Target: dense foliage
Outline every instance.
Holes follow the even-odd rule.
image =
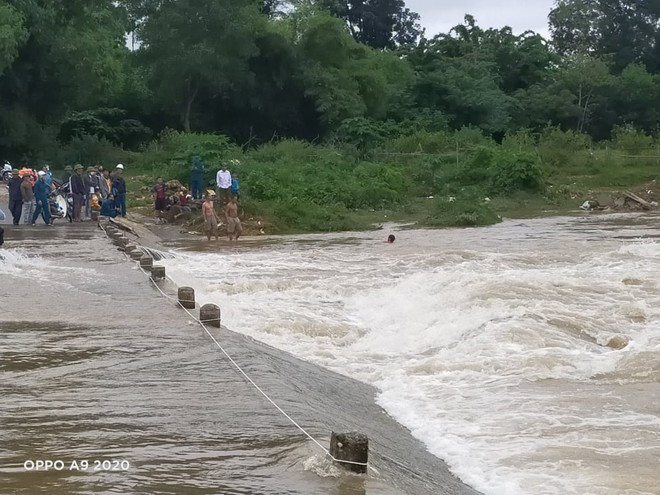
[[[660,8],[655,0],[558,0],[549,17],[553,39],[547,40],[532,32],[516,34],[509,29],[482,29],[471,16],[449,32],[426,39],[420,27],[418,15],[406,8],[403,0],[297,0],[293,2],[273,0],[143,0],[56,2],[41,0],[0,0],[0,157],[16,160],[56,159],[54,149],[90,135],[127,149],[137,150],[167,128],[224,134],[250,146],[282,138],[322,141],[341,139],[351,118],[408,127],[412,124],[430,131],[473,127],[499,140],[505,134],[526,129],[541,131],[549,125],[586,133],[596,140],[609,139],[617,126],[628,126],[654,134],[660,119]],[[363,136],[362,149],[370,148],[369,136]]]
[[[551,40],[529,31],[518,35],[510,29],[482,29],[471,15],[449,32],[429,38],[421,30],[419,16],[405,7],[403,0],[82,0],[74,2],[39,0],[0,0],[0,158],[20,163],[127,162],[168,175],[184,177],[189,158],[200,154],[212,167],[227,155],[241,158],[246,192],[256,204],[268,205],[287,218],[297,211],[303,217],[315,208],[335,213],[323,220],[333,226],[344,210],[402,205],[404,197],[442,194],[496,196],[523,190],[543,193],[557,170],[599,172],[607,184],[623,175],[603,164],[622,164],[620,155],[644,156],[656,147],[660,109],[660,3],[656,0],[558,0],[550,15]],[[453,210],[457,204],[439,204],[438,214]]]

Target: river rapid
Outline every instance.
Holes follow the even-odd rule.
[[[489,228],[454,230],[408,230],[391,227],[379,232],[285,237],[268,242],[245,240],[220,248],[198,242],[173,242],[165,264],[175,282],[196,288],[198,301],[218,303],[226,326],[308,361],[377,387],[379,404],[449,466],[461,480],[487,495],[658,495],[660,487],[660,216],[626,214],[511,221]],[[619,350],[605,346],[613,336],[630,342]],[[382,242],[391,231],[398,237],[393,246]]]

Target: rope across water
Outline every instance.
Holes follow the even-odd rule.
[[[146,274],[153,285],[160,293],[164,297],[173,302],[179,307],[183,309],[194,321],[200,325],[215,344],[234,367],[253,387],[302,433],[325,453],[324,454],[337,463],[361,466],[365,466],[378,475],[378,471],[367,463],[362,463],[353,461],[338,459],[331,454],[329,450],[325,447],[308,432],[276,403],[241,367],[227,352],[210,331],[204,323],[187,309],[180,304],[178,298],[173,297],[165,293],[153,278],[150,273],[145,270],[137,263],[141,271]],[[100,227],[107,236],[109,235],[106,230],[101,224]],[[167,277],[170,282],[174,284],[174,282],[171,278]],[[195,302],[193,301],[182,301],[185,302]]]

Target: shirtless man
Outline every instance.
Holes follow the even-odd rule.
[[[242,226],[239,218],[238,217],[238,206],[236,202],[236,197],[232,196],[230,200],[225,209],[225,214],[227,222],[227,231],[229,240],[238,240],[242,232]]]
[[[214,209],[213,200],[210,194],[206,194],[204,203],[202,205],[202,211],[204,222],[204,229],[206,233],[207,237],[210,242],[211,236],[214,235],[216,240],[218,240],[218,232],[217,230],[219,221],[216,213]]]

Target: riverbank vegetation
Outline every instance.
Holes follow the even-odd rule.
[[[187,182],[190,159],[197,154],[207,163],[207,184],[212,184],[215,170],[225,160],[237,160],[245,212],[270,224],[275,232],[343,230],[391,220],[413,220],[427,226],[464,226],[494,223],[503,215],[531,214],[577,206],[590,191],[633,187],[656,179],[660,165],[660,44],[660,13],[655,2],[640,0],[558,0],[550,15],[551,40],[531,32],[517,34],[508,29],[482,29],[470,15],[450,32],[427,38],[421,30],[418,16],[398,0],[352,2],[313,0],[291,3],[268,0],[198,0],[190,2],[162,2],[154,0],[86,1],[70,5],[34,0],[0,1],[0,157],[19,163],[124,163],[133,179],[133,205],[140,205],[140,188],[158,175]]]

